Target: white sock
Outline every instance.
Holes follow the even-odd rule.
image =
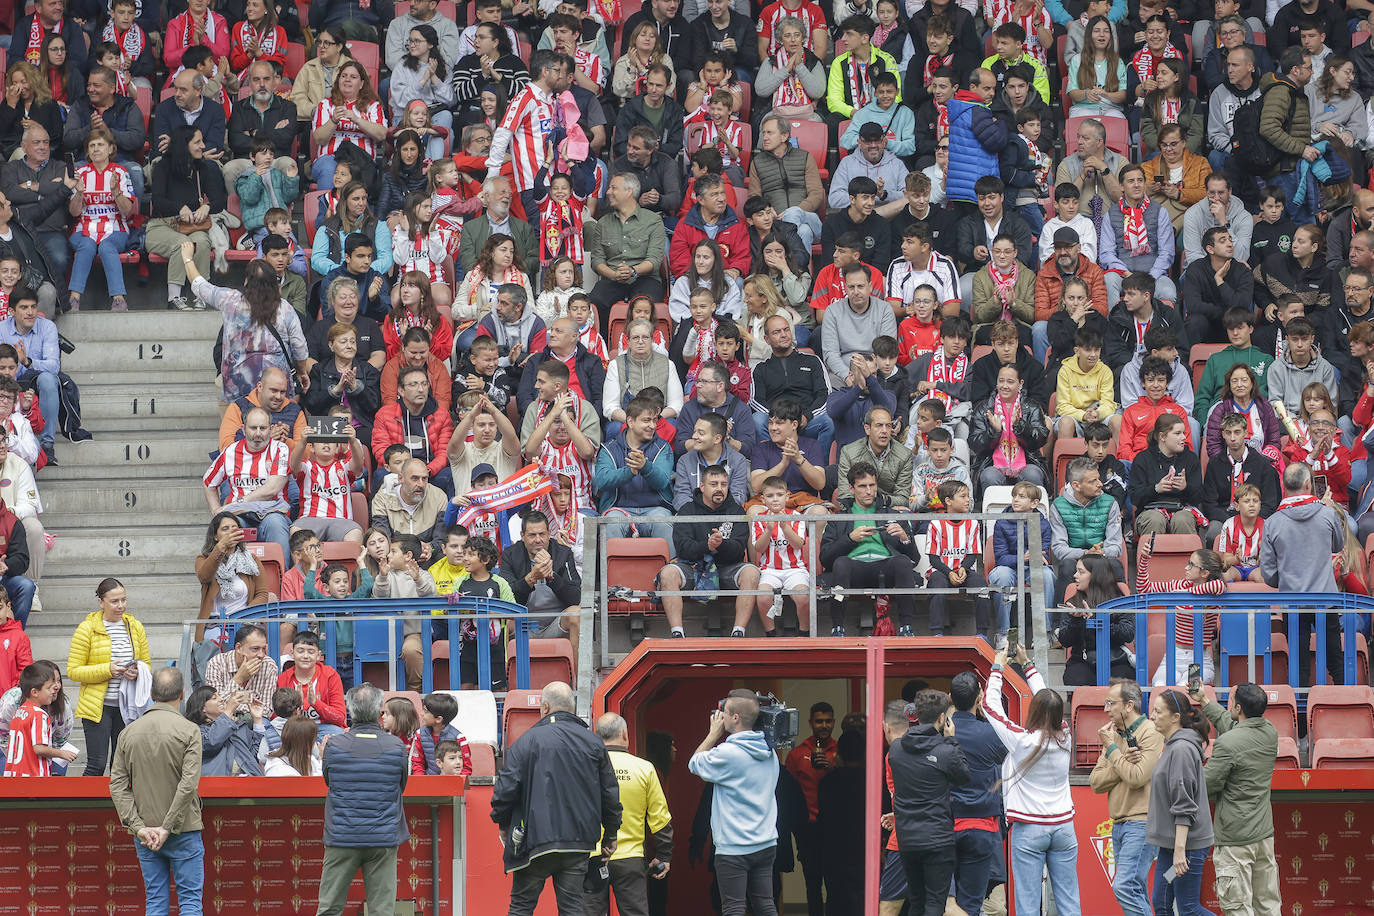
[[[734,626],[732,630],[732,635],[739,634],[743,634],[746,632],[744,628],[739,626]]]
[[[183,295],[183,286],[180,284],[167,283],[167,287],[169,299],[173,299]]]
[[[680,626],[670,628],[673,634],[683,635],[685,636],[684,628]]]

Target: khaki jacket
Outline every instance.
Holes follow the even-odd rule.
[[[174,705],[159,702],[152,705],[145,714],[124,729],[115,753],[110,776],[111,798],[124,826],[133,834],[143,827],[163,827],[173,834],[202,830],[201,804],[197,788],[201,773],[202,751],[202,733],[200,728],[182,715]]]
[[[1134,764],[1127,760],[1127,748],[1111,745],[1103,749],[1089,777],[1089,784],[1095,793],[1107,793],[1109,814],[1113,822],[1145,820],[1148,812],[1151,776],[1163,750],[1163,741],[1153,724],[1142,715],[1131,726],[1128,732],[1135,737],[1143,756]]]

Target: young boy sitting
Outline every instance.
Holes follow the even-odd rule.
[[[513,593],[505,579],[492,573],[499,560],[499,554],[493,542],[482,537],[468,537],[464,562],[466,574],[458,580],[455,594],[462,597],[498,599],[514,603]],[[459,627],[461,646],[459,660],[460,683],[463,689],[479,689],[477,622],[470,620],[462,620]],[[490,631],[490,686],[482,689],[503,690],[506,685],[504,629],[500,621],[493,619],[489,621]]]
[[[442,741],[458,742],[463,758],[463,776],[471,772],[471,761],[465,737],[452,723],[459,711],[458,702],[450,693],[433,692],[423,697],[420,718],[421,726],[417,733],[418,740],[414,747],[411,760],[413,775],[439,775],[437,747]]]
[[[454,523],[448,526],[443,544],[441,555],[428,569],[435,582],[437,595],[449,595],[454,592],[458,579],[466,573],[464,562],[469,531],[464,525]],[[446,639],[447,635],[434,637],[438,639]]]
[[[1086,454],[1094,463],[1098,469],[1103,490],[1115,499],[1124,513],[1128,503],[1128,487],[1129,471],[1123,463],[1113,452],[1112,446],[1114,438],[1113,431],[1104,423],[1098,422],[1089,424],[1083,430]]]
[[[1281,401],[1291,416],[1296,417],[1303,411],[1302,391],[1310,384],[1317,382],[1324,384],[1328,392],[1338,391],[1335,368],[1317,351],[1313,324],[1305,316],[1290,320],[1284,328],[1285,342],[1283,352],[1268,370],[1266,381],[1270,401]]]
[[[578,293],[570,297],[567,305],[568,315],[578,326],[578,343],[582,344],[590,353],[600,359],[604,368],[609,362],[608,350],[604,337],[596,327],[592,317],[593,311],[590,299],[586,294]]]
[[[1168,395],[1186,411],[1191,411],[1194,406],[1194,390],[1192,384],[1190,367],[1180,362],[1181,350],[1177,335],[1173,329],[1158,324],[1149,328],[1144,335],[1144,350],[1134,355],[1121,371],[1121,388],[1120,392],[1122,404],[1132,404],[1141,397],[1142,389],[1139,380],[1139,368],[1145,359],[1151,356],[1160,357],[1167,363],[1171,371],[1168,387]],[[1190,423],[1194,441],[1199,439],[1200,429]]]
[[[422,549],[419,538],[411,534],[394,534],[390,543],[389,552],[380,562],[372,593],[373,598],[403,598],[432,597],[436,595],[434,582],[430,574],[419,566]],[[407,689],[418,690],[421,684],[423,654],[419,620],[406,620],[403,626],[404,636],[401,653],[406,669]]]
[[[918,510],[942,511],[945,507],[939,494],[939,488],[947,482],[958,482],[971,487],[971,480],[967,464],[954,456],[954,443],[950,430],[938,425],[926,434],[926,458],[914,467],[911,497],[911,507]]]
[[[972,336],[972,327],[966,315],[945,317],[940,326],[940,348],[927,355],[916,358],[906,368],[914,399],[934,398],[945,404],[946,414],[943,422],[951,428],[957,438],[966,440],[968,432],[968,418],[971,410],[970,397],[970,361],[965,351]]]
[[[834,242],[833,263],[827,264],[818,271],[813,287],[813,293],[810,305],[815,311],[818,327],[825,311],[832,303],[846,297],[843,278],[845,269],[851,264],[860,261],[865,246],[864,239],[856,232],[844,232]],[[865,264],[869,269],[873,289],[883,289],[883,273],[874,266]]]
[[[973,590],[986,588],[987,583],[978,570],[982,560],[982,543],[980,522],[970,519],[936,518],[927,529],[928,554],[931,567],[926,579],[926,587],[934,589],[960,588]],[[947,512],[953,514],[968,514],[971,504],[971,488],[961,481],[950,480],[938,485],[937,496]],[[943,636],[951,623],[946,606],[947,594],[933,594],[930,599],[929,611],[931,636]],[[985,593],[974,598],[975,631],[991,640],[991,604]]]
[[[1008,587],[1021,584],[1031,587],[1029,532],[1024,535],[1024,549],[1018,552],[1018,522],[1011,520],[999,520],[994,523],[993,539],[995,566],[988,575],[988,583],[993,586]],[[1043,557],[1042,580],[1044,603],[1047,611],[1054,606],[1056,580],[1053,563],[1050,558],[1051,528],[1049,520],[1039,512],[1040,488],[1025,481],[1018,481],[1013,487],[1011,504],[1004,512],[1009,513],[1036,512],[1039,516]],[[1004,648],[1007,630],[1012,624],[1010,610],[1015,603],[1015,596],[994,592],[992,597],[996,629],[994,647]],[[1028,616],[1026,621],[1016,620],[1018,627],[1024,623],[1029,629]],[[1047,630],[1052,627],[1047,619]]]
[[[302,700],[301,713],[317,722],[320,736],[339,734],[347,727],[344,693],[339,673],[321,660],[320,639],[316,633],[305,630],[295,634],[292,643],[293,665],[280,673],[277,682],[278,688],[290,687],[298,691]]]
[[[1255,370],[1260,389],[1254,396],[1267,399],[1266,372],[1274,360],[1273,355],[1254,345],[1252,341],[1255,334],[1255,317],[1252,311],[1243,307],[1233,307],[1223,314],[1223,323],[1229,343],[1225,348],[1211,355],[1207,360],[1195,391],[1193,414],[1200,423],[1205,422],[1212,408],[1218,400],[1225,376],[1235,363],[1245,363]]]
[[[1105,420],[1114,434],[1120,430],[1121,420],[1114,398],[1115,380],[1112,372],[1101,360],[1103,337],[1100,331],[1091,327],[1081,327],[1075,335],[1075,355],[1061,364],[1057,382],[1057,435],[1061,438],[1080,437],[1086,425]]]
[[[1215,544],[1216,551],[1221,554],[1224,566],[1223,578],[1228,582],[1244,581],[1260,583],[1264,581],[1259,565],[1260,544],[1263,537],[1264,520],[1261,516],[1261,497],[1259,488],[1252,484],[1244,483],[1235,488],[1234,503],[1237,513],[1225,522]]]
[[[438,774],[443,775],[457,775],[468,776],[472,774],[471,754],[466,739],[460,733],[459,740],[442,740],[435,747],[435,755],[438,765]]]
[[[729,375],[727,392],[747,404],[752,396],[752,372],[747,362],[740,358],[743,342],[738,324],[733,321],[726,320],[719,322],[715,332],[716,359],[725,366]]]
[[[893,416],[893,439],[899,441],[905,437],[910,415],[912,398],[909,379],[904,369],[898,366],[898,344],[896,339],[888,335],[881,335],[873,340],[873,358],[877,383],[889,393],[896,401],[896,410]]]
[[[1172,413],[1183,419],[1187,428],[1187,445],[1190,450],[1196,449],[1187,411],[1168,394],[1170,381],[1175,371],[1163,357],[1151,355],[1145,358],[1137,372],[1143,392],[1137,401],[1124,407],[1117,452],[1117,458],[1124,462],[1130,462],[1149,446],[1151,434],[1156,421],[1161,414]]]
[[[1204,471],[1201,508],[1209,520],[1208,531],[1204,543],[1214,540],[1224,524],[1236,510],[1237,494],[1242,483],[1254,486],[1261,495],[1261,514],[1267,517],[1276,510],[1281,497],[1280,480],[1270,458],[1250,445],[1250,431],[1246,415],[1232,412],[1221,419],[1220,427],[1225,449],[1208,463]]]
[[[372,596],[374,581],[366,566],[359,564],[357,571],[358,583],[356,589],[352,583],[353,578],[348,568],[341,563],[332,563],[325,566],[318,577],[324,588],[323,593],[316,588],[315,577],[308,577],[304,585],[304,595],[307,600],[337,600],[364,599]],[[352,622],[341,619],[332,626],[335,641],[337,669],[345,690],[354,685],[353,655],[354,643]],[[327,641],[330,634],[330,626],[323,623],[322,628]]]
[[[287,720],[302,711],[303,699],[299,691],[291,687],[277,687],[271,697],[272,718],[267,721],[271,727],[266,729],[259,744],[258,757],[260,765],[264,765],[269,753],[278,749],[281,745],[281,731]]]
[[[810,631],[809,600],[807,596],[813,582],[806,565],[806,530],[799,513],[788,508],[789,491],[785,480],[779,476],[770,476],[763,481],[761,495],[766,515],[794,516],[799,520],[784,522],[751,521],[750,551],[760,571],[759,588],[774,590],[775,596],[758,595],[757,600],[758,613],[766,635],[777,635],[775,620],[782,617],[782,594],[789,594],[796,609],[799,631],[804,634]]]
[[[295,236],[291,223],[290,213],[285,208],[275,207],[267,211],[264,218],[265,231],[255,239],[258,256],[263,257],[263,244],[269,236],[276,236],[285,239],[289,244],[291,259],[288,269],[303,278],[308,275],[309,268],[302,248]]]
[[[288,543],[291,551],[291,567],[283,574],[280,584],[280,595],[282,601],[296,601],[304,599],[304,583],[307,578],[313,579],[320,566],[321,548],[320,539],[311,530],[299,529],[292,532]],[[280,637],[284,648],[293,638],[297,629],[295,617],[280,623]],[[283,666],[290,656],[283,653],[281,661]]]
[[[1288,252],[1298,226],[1286,216],[1286,192],[1276,184],[1267,184],[1261,192],[1259,218],[1254,221],[1249,257],[1249,265],[1253,270],[1260,265],[1267,254],[1276,251]]]
[[[1097,248],[1096,230],[1090,218],[1080,213],[1080,189],[1070,181],[1057,184],[1054,190],[1055,216],[1046,221],[1039,236],[1038,251],[1040,266],[1054,257],[1054,234],[1058,229],[1067,227],[1078,233],[1080,253],[1096,264]]]

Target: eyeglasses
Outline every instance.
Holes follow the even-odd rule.
[[[1337,425],[1334,422],[1322,420],[1314,420],[1309,423],[1309,426],[1314,429],[1335,429]]]
[[[1349,292],[1354,291],[1365,291],[1371,288],[1367,285],[1363,285],[1346,283],[1343,287],[1345,291]]]
[[[316,42],[317,46],[323,47],[328,46],[341,46],[341,43],[325,37],[320,37]]]

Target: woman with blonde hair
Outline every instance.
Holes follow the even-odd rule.
[[[46,129],[51,142],[50,155],[60,157],[64,116],[60,107],[54,99],[47,81],[42,78],[36,67],[21,59],[10,66],[7,73],[3,99],[0,103],[0,156],[6,161],[19,147],[28,122],[33,122]]]
[[[782,314],[792,324],[797,346],[804,346],[809,339],[810,331],[801,325],[801,318],[785,301],[771,278],[762,274],[754,274],[743,281],[743,295],[746,311],[739,325],[741,334],[747,346],[747,359],[751,369],[773,354],[764,331],[767,320],[777,314]]]

